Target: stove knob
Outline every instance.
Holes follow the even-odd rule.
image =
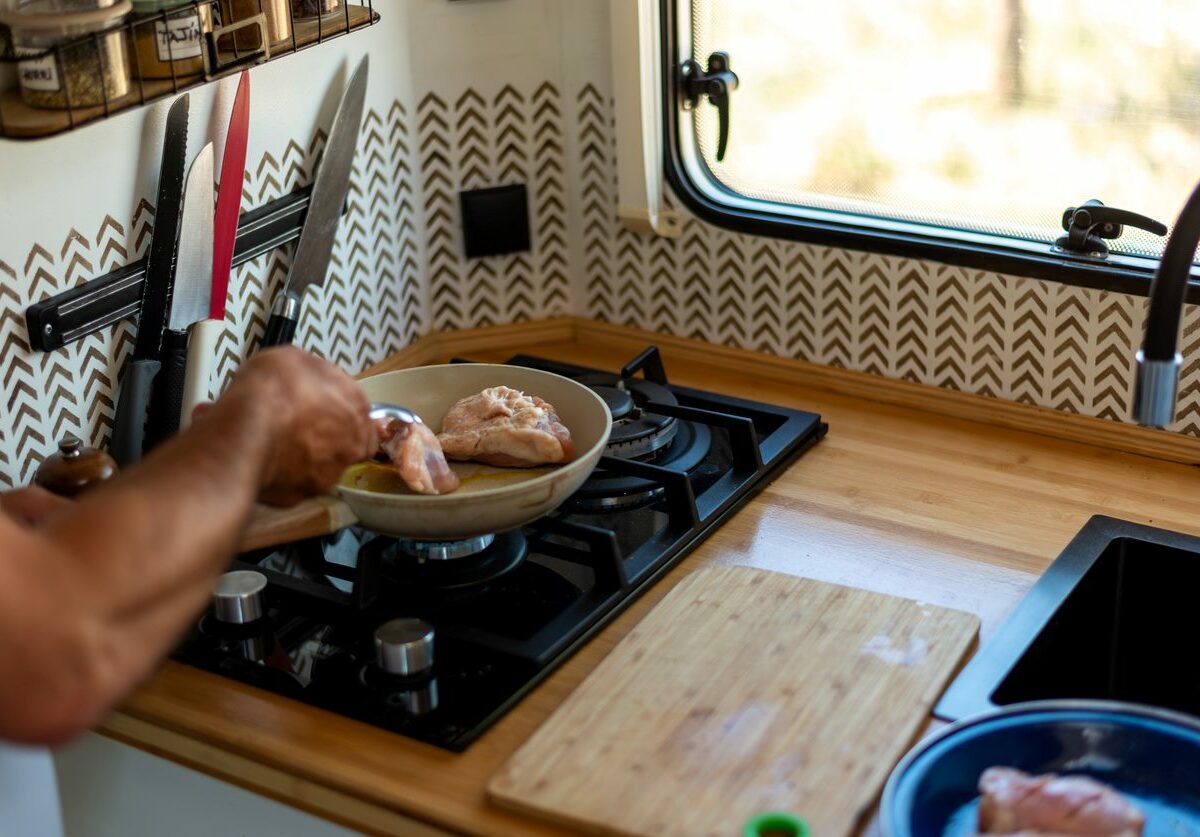
[[[228,572],[221,576],[217,583],[213,596],[213,609],[215,618],[221,622],[231,624],[247,624],[264,616],[264,609],[262,592],[268,583],[265,575],[256,571],[244,570]]]
[[[434,648],[434,629],[430,624],[422,620],[411,618],[399,618],[387,622],[377,628],[374,637],[377,663],[380,669],[393,675],[411,676],[421,674],[432,668]]]
[[[435,677],[419,688],[400,693],[393,699],[408,712],[415,716],[424,716],[436,710],[439,704],[438,685]]]

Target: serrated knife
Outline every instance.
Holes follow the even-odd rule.
[[[336,113],[317,173],[306,218],[283,290],[275,298],[262,343],[263,348],[292,342],[295,333],[303,296],[308,287],[319,286],[325,281],[339,219],[348,188],[364,106],[368,75],[368,57],[364,56],[350,78]]]
[[[120,466],[125,467],[139,460],[143,450],[147,417],[155,379],[161,367],[160,351],[170,298],[183,193],[186,162],[189,96],[185,94],[172,103],[167,116],[155,209],[155,221],[146,263],[138,321],[138,329],[131,358],[127,361],[122,375],[109,450]]]
[[[185,190],[170,310],[160,356],[161,370],[156,379],[147,436],[150,448],[178,431],[183,399],[190,327],[209,316],[213,271],[214,196],[213,188],[214,170],[212,143],[208,143],[197,156],[190,169]]]

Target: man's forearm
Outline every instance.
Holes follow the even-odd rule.
[[[223,403],[125,474],[18,537],[39,541],[18,550],[8,568],[13,575],[10,595],[25,590],[22,600],[7,602],[0,623],[0,677],[25,678],[23,685],[44,699],[34,706],[10,690],[0,692],[0,736],[33,741],[57,740],[94,721],[95,715],[148,673],[203,605],[211,583],[236,549],[260,483],[271,433],[264,406],[231,402]],[[24,626],[36,631],[20,636]]]
[[[295,348],[278,347],[259,352],[243,365],[230,389],[187,432],[163,445],[142,463],[66,508],[43,517],[39,508],[0,517],[0,737],[33,742],[61,741],[91,724],[145,676],[203,607],[213,582],[235,550],[260,488],[281,501],[329,489],[346,466],[372,453],[377,445],[368,416],[369,403],[363,390],[333,365]]]
[[[189,431],[167,442],[120,478],[86,496],[68,512],[52,515],[40,531],[63,548],[91,587],[97,610],[115,621],[170,597],[173,591],[195,584],[197,577],[215,575],[235,549],[247,521],[260,482],[269,434],[264,408],[249,403],[224,405],[196,421]]]

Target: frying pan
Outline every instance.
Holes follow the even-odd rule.
[[[374,491],[348,485],[345,478],[337,490],[364,527],[391,536],[430,541],[452,541],[514,529],[539,518],[562,503],[586,481],[605,449],[611,427],[611,413],[602,399],[588,387],[553,373],[516,366],[489,364],[446,364],[393,371],[363,379],[359,382],[372,402],[398,404],[412,410],[437,433],[445,415],[457,401],[492,386],[507,386],[540,397],[554,406],[564,425],[569,429],[577,452],[574,461],[556,467],[527,469],[497,468],[474,463],[450,463],[462,481],[458,490],[437,496]]]

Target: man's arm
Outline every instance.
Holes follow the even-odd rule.
[[[198,419],[187,432],[161,446],[143,462],[30,529],[0,515],[0,738],[31,742],[56,742],[84,729],[147,674],[206,603],[213,582],[233,554],[261,487],[291,498],[327,488],[344,466],[368,454],[371,439],[365,395],[344,376],[295,350],[276,350],[248,367],[225,398]]]

